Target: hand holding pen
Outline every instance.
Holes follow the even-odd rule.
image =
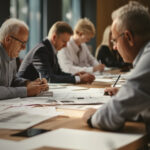
[[[39,73],[39,79],[37,79],[37,81],[41,81],[41,84],[47,84],[47,80],[44,78],[42,78],[42,76],[40,72]]]
[[[105,89],[104,94],[105,95],[110,95],[110,96],[114,95],[118,92],[118,88],[116,87],[115,87],[121,76],[120,74],[117,79],[112,86],[113,87],[107,88]]]

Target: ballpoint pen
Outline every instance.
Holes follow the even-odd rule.
[[[114,87],[115,87],[118,81],[121,76],[120,74],[117,79],[113,85],[111,86]],[[104,92],[104,95],[109,95],[109,93],[108,92]]]
[[[39,77],[41,81],[42,79],[42,77],[40,72],[39,71]]]
[[[41,82],[40,84],[43,84],[42,77],[40,72],[37,73],[39,73],[39,77]]]
[[[112,87],[116,87],[114,86],[116,85],[118,81],[121,76],[120,74],[117,79],[113,85]]]

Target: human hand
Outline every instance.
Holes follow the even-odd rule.
[[[42,83],[40,84],[47,84],[48,83],[46,79],[45,78],[39,79],[41,78],[37,78],[37,79],[33,81],[40,82]]]
[[[97,109],[91,108],[90,108],[86,110],[82,117],[82,118],[86,123],[88,119],[95,113]]]
[[[83,83],[91,83],[95,80],[95,76],[91,74],[87,73],[80,75],[80,82]]]
[[[93,72],[100,71],[100,72],[104,71],[105,65],[104,64],[100,64],[98,65],[93,67]]]
[[[118,93],[119,88],[115,87],[108,87],[110,88],[106,88],[104,91],[104,96],[106,92],[107,93],[106,96],[107,94],[111,96],[116,95],[117,91]]]
[[[42,80],[42,81],[38,79],[37,79],[34,81],[28,82],[27,87],[27,96],[35,96],[39,94],[43,91],[47,91],[49,88],[47,83],[46,82],[45,84],[46,80]]]
[[[79,76],[86,73],[85,71],[80,71],[82,72],[78,72],[74,75],[78,75]]]

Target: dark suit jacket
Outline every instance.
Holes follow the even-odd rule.
[[[75,76],[72,75],[67,73],[62,72],[58,63],[57,57],[54,53],[52,46],[48,39],[46,39],[41,42],[27,54],[22,63],[19,70],[18,75],[18,76],[26,78],[30,80],[35,80],[38,76],[39,78],[39,72],[41,73],[42,77],[47,79],[49,82],[54,83],[75,83]]]

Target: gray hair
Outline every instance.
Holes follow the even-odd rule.
[[[18,33],[21,27],[22,28],[23,27],[27,29],[28,31],[29,29],[26,23],[25,22],[15,18],[9,18],[11,19],[7,19],[2,25],[0,29],[0,42],[2,42],[7,35],[12,35],[10,34],[14,35]]]
[[[121,7],[112,13],[112,18],[113,20],[117,19],[119,23],[117,23],[117,30],[121,32],[127,29],[133,34],[134,34],[145,37],[150,36],[150,15],[147,8],[142,5],[139,2],[131,1],[127,4]]]

